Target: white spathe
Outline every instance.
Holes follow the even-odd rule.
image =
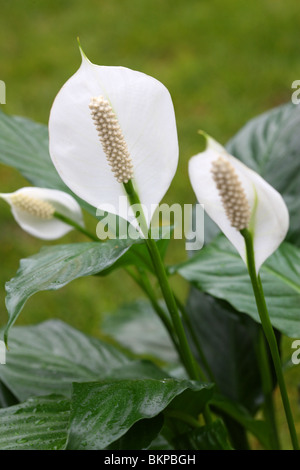
[[[237,250],[246,264],[246,254],[244,238],[236,228],[232,227],[225,213],[221,198],[211,173],[212,163],[220,157],[228,160],[233,167],[243,187],[250,207],[251,215],[249,230],[251,231],[253,238],[256,268],[257,272],[263,263],[278,247],[284,239],[287,233],[289,225],[289,212],[281,195],[259,175],[229,153],[219,143],[203,132],[206,139],[206,149],[189,160],[189,177],[198,202],[204,204],[204,208],[211,219],[215,222]]]
[[[72,220],[83,227],[84,223],[81,208],[75,199],[70,195],[62,191],[51,189],[35,187],[24,187],[12,193],[1,193],[0,197],[10,205],[12,213],[16,221],[21,227],[25,231],[31,235],[44,240],[52,240],[57,239],[63,236],[73,229],[73,227],[54,217],[50,218],[43,218],[36,216],[14,204],[14,196],[18,195],[21,199],[24,195],[24,200],[28,197],[40,201],[44,201],[50,204],[58,212],[62,215]]]
[[[178,140],[174,109],[170,94],[164,85],[157,80],[143,73],[119,66],[99,66],[91,63],[81,50],[82,60],[80,68],[64,85],[54,100],[49,119],[50,156],[61,178],[74,193],[97,209],[110,212],[131,221],[132,215],[127,204],[119,204],[120,197],[126,194],[123,185],[117,182],[108,163],[91,116],[89,105],[92,98],[102,96],[110,102],[119,122],[132,160],[134,176],[132,181],[143,206],[148,225],[157,206],[167,191],[176,172],[178,161]]]

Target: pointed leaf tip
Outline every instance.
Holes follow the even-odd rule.
[[[87,56],[84,52],[82,47],[81,44],[79,36],[76,37],[78,45],[82,60],[84,59],[85,60],[89,62],[90,62]]]

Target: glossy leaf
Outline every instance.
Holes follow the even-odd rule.
[[[69,400],[58,396],[47,396],[49,397],[30,398],[26,402],[6,408],[0,410],[0,450],[64,450],[66,445],[70,405]]]
[[[230,243],[221,234],[216,240],[202,249],[197,255],[185,262],[169,270],[172,272],[176,272],[192,283],[202,291],[208,293],[214,297],[225,300],[231,304],[237,310],[248,314],[255,320],[260,322],[247,269]],[[260,274],[272,325],[281,332],[291,337],[300,337],[299,311],[300,297],[300,249],[288,243],[284,243],[262,267]]]
[[[164,421],[162,413],[150,419],[143,419],[138,421],[129,429],[127,433],[119,438],[119,439],[108,446],[107,449],[112,450],[129,450],[146,449],[158,435],[162,427]]]
[[[21,260],[19,269],[15,277],[6,284],[6,305],[9,315],[9,320],[6,328],[5,339],[7,340],[8,331],[14,323],[26,302],[32,295],[38,292],[46,290],[55,290],[60,288],[72,281],[80,277],[96,274],[108,268],[125,253],[133,242],[130,240],[109,240],[103,243],[98,242],[78,243],[45,247],[37,254],[25,259]]]
[[[111,344],[85,334],[59,320],[52,320],[33,326],[16,326],[12,331],[9,351],[7,353],[7,364],[0,368],[1,392],[0,397],[2,406],[8,406],[17,400],[22,401],[33,395],[42,395],[53,393],[70,396],[72,382],[79,382],[101,378],[122,379],[135,379],[140,378],[160,380],[169,376],[168,372],[164,371],[149,360],[136,359],[127,355]]]
[[[168,362],[178,362],[178,356],[164,326],[154,311],[149,301],[143,300],[139,300],[122,306],[117,311],[105,315],[101,326],[103,332],[115,339],[120,344],[136,354],[153,357]]]
[[[69,396],[71,391],[71,385],[73,381],[86,381],[109,375],[115,369],[121,369],[130,362],[126,355],[125,355],[109,344],[84,334],[59,320],[52,320],[33,326],[17,326],[11,331],[9,351],[7,353],[7,364],[0,368],[0,379],[5,385],[21,402],[34,395],[42,395],[53,393]]]
[[[68,449],[85,449],[96,450],[103,449],[126,433],[133,425],[142,419],[152,419],[168,407],[177,406],[175,398],[182,398],[187,404],[193,395],[193,404],[199,412],[210,397],[213,389],[210,385],[187,381],[170,379],[157,380],[151,379],[136,380],[119,380],[74,384],[72,402],[72,407],[70,423],[70,431],[68,445]]]
[[[182,434],[176,437],[174,441],[176,450],[180,450],[192,449],[199,450],[232,450],[232,448],[228,441],[227,431],[223,423],[219,418],[211,424],[197,428],[192,431]]]
[[[186,310],[195,335],[200,343],[206,359],[212,372],[218,388],[225,396],[241,404],[254,414],[263,401],[263,395],[261,385],[261,378],[256,349],[260,327],[254,320],[247,315],[235,311],[233,307],[225,301],[217,299],[200,291],[194,287],[190,292],[187,303]],[[194,355],[198,353],[194,347]],[[190,341],[192,348],[194,342]]]

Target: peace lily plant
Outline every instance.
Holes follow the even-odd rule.
[[[49,117],[49,154],[46,175],[40,154],[31,167],[31,186],[1,196],[10,206],[17,223],[29,234],[45,240],[56,240],[74,228],[90,239],[77,243],[64,243],[45,247],[37,254],[22,261],[16,276],[6,284],[6,302],[9,318],[4,337],[9,346],[6,365],[0,368],[0,381],[3,391],[0,402],[0,448],[77,449],[143,449],[188,450],[249,448],[248,433],[253,434],[263,448],[281,448],[273,398],[274,387],[279,385],[293,448],[298,449],[297,435],[285,383],[277,341],[279,333],[293,335],[300,330],[294,310],[284,319],[286,304],[277,297],[281,291],[295,299],[295,274],[299,248],[285,241],[289,234],[289,212],[293,207],[292,194],[288,193],[289,208],[281,195],[260,175],[243,162],[244,154],[233,156],[205,132],[206,150],[190,159],[188,166],[190,181],[198,201],[238,253],[221,250],[226,239],[219,234],[202,249],[179,265],[166,267],[164,259],[167,241],[151,238],[151,222],[154,213],[170,186],[178,165],[178,141],[174,109],[169,92],[159,81],[145,74],[123,67],[93,65],[81,50],[82,65],[56,95]],[[29,297],[36,292],[61,288],[78,277],[95,275],[98,280],[116,269],[123,269],[143,291],[148,312],[142,312],[133,304],[126,318],[113,315],[113,327],[105,331],[123,346],[122,350],[104,341],[87,336],[61,322],[52,321],[36,326],[11,328]],[[120,237],[100,241],[94,232],[85,228],[83,220],[86,208],[97,219],[96,210],[107,211],[129,222],[140,235],[138,239]],[[194,286],[187,303],[180,299],[169,278],[173,272],[182,276]],[[10,150],[11,165],[22,168],[17,157],[20,147],[29,145],[15,132],[15,150]],[[243,370],[245,362],[241,353],[231,357],[232,348],[225,345],[232,340],[242,350],[245,344],[250,372]],[[277,110],[272,110],[265,119],[257,118],[257,133],[271,121],[278,122]],[[0,142],[5,143],[6,136],[2,122],[8,127],[16,118],[0,114]],[[268,281],[277,283],[277,292],[264,296],[260,274]],[[280,277],[273,269],[273,256],[284,267]],[[241,287],[244,296],[231,294],[235,282]],[[18,434],[18,419],[22,420],[22,439],[11,440]],[[293,109],[285,117],[293,129]],[[243,371],[231,381],[229,370]],[[272,315],[273,297],[280,317]],[[41,187],[48,176],[52,189]],[[217,340],[222,354],[212,350]],[[248,133],[243,146],[251,147]],[[195,288],[199,290],[199,303],[194,296]],[[2,423],[13,431],[5,434]],[[32,139],[40,139],[32,127]],[[34,149],[24,148],[24,152],[34,154]],[[227,284],[229,267],[231,271],[231,283]],[[206,325],[201,320],[207,308]],[[243,393],[234,396],[235,386]],[[285,264],[285,253],[289,253],[289,262]],[[125,198],[126,204],[119,205],[120,198]],[[231,338],[225,338],[225,331],[230,331]],[[3,161],[8,161],[4,147]],[[220,345],[220,331],[225,342]],[[243,337],[236,336],[238,331],[243,331]],[[262,409],[263,419],[256,416]],[[39,420],[33,419],[38,409]],[[136,353],[138,345],[143,354]],[[117,334],[126,331],[122,338]],[[50,432],[51,425],[57,432]]]
[[[178,339],[182,355],[191,378],[198,379],[199,375],[186,338],[174,296],[170,288],[166,272],[156,245],[147,233],[154,210],[168,189],[176,171],[178,160],[178,144],[175,117],[172,101],[168,90],[158,81],[144,74],[122,67],[105,67],[92,64],[82,51],[82,63],[77,73],[71,77],[58,94],[52,106],[49,122],[49,145],[51,158],[60,176],[73,192],[94,206],[103,210],[114,210],[117,215],[129,220],[130,206],[137,206],[142,214],[140,228],[147,241],[147,245]],[[117,212],[119,197],[128,195],[127,211]],[[144,212],[143,206],[148,210]],[[147,220],[146,214],[150,215]]]
[[[193,157],[189,163],[189,171],[190,179],[198,200],[204,203],[208,215],[214,220],[238,251],[248,267],[260,319],[269,345],[273,360],[294,448],[298,448],[297,436],[283,376],[281,362],[276,339],[269,316],[259,275],[259,269],[265,260],[275,251],[285,238],[289,227],[289,216],[287,207],[281,195],[260,176],[227,152],[223,147],[210,137],[206,136],[207,146],[205,151]]]

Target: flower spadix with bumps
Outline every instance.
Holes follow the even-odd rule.
[[[35,237],[46,240],[53,240],[61,237],[74,228],[56,217],[57,213],[69,219],[82,226],[83,226],[83,221],[81,209],[76,200],[70,195],[62,191],[35,187],[24,187],[12,193],[1,193],[0,197],[10,205],[13,216],[22,229]]]
[[[54,206],[50,203],[44,200],[31,195],[25,194],[21,191],[11,194],[10,199],[11,204],[14,209],[24,212],[38,218],[43,219],[50,219],[54,216],[55,210]]]
[[[234,168],[230,162],[221,157],[212,162],[212,171],[213,177],[220,195],[225,212],[233,228],[234,227],[239,231],[248,227],[250,219],[250,209],[245,192],[241,184]]]
[[[189,160],[189,177],[198,201],[203,204],[208,215],[218,226],[235,247],[246,263],[246,255],[245,242],[240,230],[247,229],[252,233],[256,268],[257,272],[263,263],[278,247],[285,237],[289,226],[289,214],[285,203],[281,195],[259,175],[226,151],[227,150],[209,136],[203,133],[206,140],[206,149]]]
[[[119,183],[126,183],[133,178],[133,166],[126,142],[116,116],[109,102],[104,97],[100,96],[91,99],[90,105],[91,113],[103,149],[113,173]]]
[[[123,185],[130,180],[139,196],[141,204],[147,209],[145,213],[148,225],[157,206],[167,191],[176,172],[178,160],[178,142],[174,108],[169,92],[159,81],[143,73],[119,66],[100,66],[92,64],[81,50],[82,62],[80,68],[65,84],[56,96],[50,113],[49,126],[50,156],[61,178],[74,193],[94,207],[120,216],[130,221],[130,204],[120,204],[120,198],[127,194]]]

